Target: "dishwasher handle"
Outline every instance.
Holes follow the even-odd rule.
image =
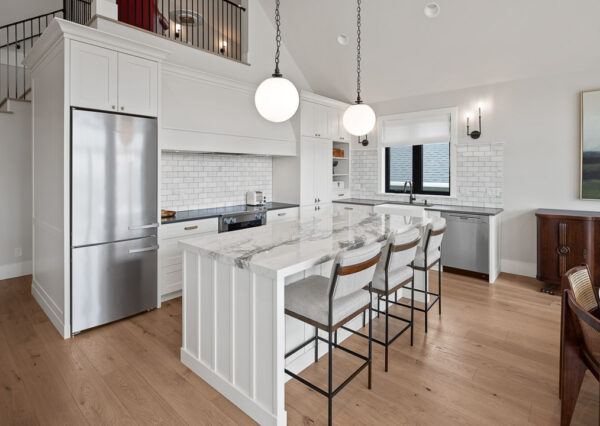
[[[444,217],[447,221],[454,222],[473,223],[477,224],[488,223],[488,217],[480,215],[458,214],[443,214],[442,217]]]

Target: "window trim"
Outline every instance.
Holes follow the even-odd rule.
[[[452,181],[452,176],[451,172],[452,166],[452,154],[451,143],[449,140],[449,184],[448,191],[427,191],[423,189],[423,164],[422,157],[423,145],[412,145],[413,152],[412,155],[412,163],[413,179],[411,180],[413,187],[412,195],[426,195],[451,196]],[[390,159],[389,150],[393,147],[384,147],[385,169],[385,192],[391,194],[410,194],[409,191],[390,189]],[[416,180],[414,178],[415,174],[421,176],[421,178]]]
[[[427,198],[431,197],[447,199],[457,197],[457,163],[456,146],[458,142],[458,106],[405,113],[398,113],[386,115],[378,117],[378,124],[377,129],[378,135],[383,135],[383,124],[388,120],[408,119],[429,116],[439,114],[449,114],[451,122],[450,141],[450,193],[437,194],[433,192],[427,192],[423,194],[415,194],[420,198]],[[385,146],[383,146],[379,137],[377,149],[378,153],[378,193],[383,195],[390,194],[388,195],[404,196],[408,193],[398,192],[389,192],[386,184],[387,180],[386,171],[386,157]]]

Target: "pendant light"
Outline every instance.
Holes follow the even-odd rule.
[[[363,104],[360,95],[361,90],[360,79],[361,67],[360,69],[361,59],[361,0],[357,0],[357,98],[354,105],[347,108],[343,116],[343,124],[345,129],[351,134],[355,136],[360,136],[368,134],[375,127],[376,117],[374,111],[370,106]]]
[[[279,7],[280,5],[280,0],[276,0],[275,18],[276,26],[276,42],[275,69],[272,77],[265,80],[260,84],[255,93],[255,105],[260,115],[270,122],[282,122],[291,118],[297,110],[299,103],[299,97],[298,92],[293,83],[283,77],[279,68],[280,46],[281,42],[280,19]]]

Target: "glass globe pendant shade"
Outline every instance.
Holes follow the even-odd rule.
[[[376,116],[373,110],[369,105],[358,103],[348,107],[344,113],[343,118],[343,123],[344,127],[351,135],[358,136],[364,136],[371,132],[375,125],[376,121]]]
[[[255,93],[255,105],[260,115],[268,121],[279,123],[289,119],[296,113],[299,103],[299,94],[293,83],[282,77],[272,77],[265,80],[260,84]]]

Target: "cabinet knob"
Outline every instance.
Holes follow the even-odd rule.
[[[112,109],[115,110],[116,108],[116,106],[114,105],[112,105]]]
[[[320,199],[319,197],[317,202],[321,203],[320,202]]]
[[[314,202],[317,203],[317,198],[315,198]]]
[[[125,109],[124,106],[121,106],[121,110],[123,111]]]

